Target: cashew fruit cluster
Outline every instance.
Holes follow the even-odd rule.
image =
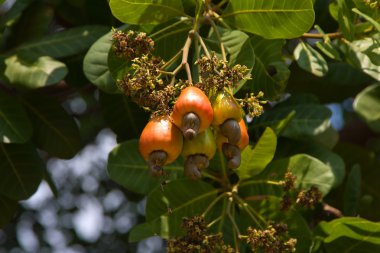
[[[185,159],[184,172],[187,177],[194,180],[201,178],[201,170],[205,169],[209,166],[209,162],[215,154],[217,149],[221,150],[227,160],[227,167],[231,169],[239,168],[241,159],[240,152],[249,144],[249,138],[243,117],[241,107],[230,93],[224,90],[214,95],[209,99],[207,95],[200,89],[194,86],[190,86],[183,89],[180,94],[173,107],[171,115],[163,116],[151,119],[143,130],[139,142],[139,150],[144,159],[147,161],[152,174],[158,176],[163,174],[163,166],[176,160],[181,154]]]

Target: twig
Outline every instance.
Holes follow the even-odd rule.
[[[194,30],[191,30],[189,33],[188,37],[183,48],[182,60],[181,64],[182,68],[185,68],[187,74],[188,80],[190,85],[192,85],[192,80],[190,67],[188,63],[188,56],[190,48],[192,42],[192,38],[194,34]]]
[[[266,223],[265,219],[252,208],[250,207],[248,203],[246,203],[241,197],[236,194],[233,195],[233,196],[239,204],[241,204],[243,208],[248,214],[255,223],[261,228],[263,228],[262,227],[258,219],[265,224]]]
[[[182,49],[180,50],[175,54],[177,55],[175,55],[160,68],[164,69],[167,67],[168,67],[180,57],[182,53]]]
[[[201,36],[196,32],[195,33],[196,37],[198,38],[202,48],[203,49],[205,53],[208,58],[211,58],[210,54]]]
[[[223,41],[222,42],[221,36],[214,21],[210,18],[209,20],[214,30],[220,45],[223,61],[227,61],[226,55],[225,48]]]
[[[227,195],[227,193],[223,193],[221,194],[212,201],[207,208],[202,214],[201,216],[205,217],[208,212],[215,206],[217,202]]]
[[[305,33],[300,37],[305,38],[309,38],[320,39],[324,39],[325,36],[326,38],[326,36],[332,39],[336,38],[340,38],[344,35],[340,32],[336,32],[334,33],[319,34],[311,33]]]

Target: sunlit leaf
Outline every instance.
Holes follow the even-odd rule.
[[[182,5],[182,1],[174,0],[146,0],[142,1],[130,0],[111,0],[109,3],[113,15],[121,21],[125,23],[132,24],[157,24],[162,23],[170,19],[175,17],[186,16]]]
[[[307,43],[305,43],[301,41],[297,46],[294,51],[294,56],[299,66],[306,71],[307,71],[315,75],[320,77],[326,75],[328,68],[327,62],[325,60],[322,55],[321,55]]]
[[[221,17],[227,22],[233,26],[246,31],[257,34],[268,39],[281,38],[292,38],[297,37],[308,31],[314,22],[314,17],[313,4],[311,0],[259,0],[255,1],[247,0],[230,0],[228,5]]]
[[[66,75],[68,71],[65,64],[52,58],[48,56],[42,56],[36,59],[23,59],[16,55],[13,55],[5,60],[6,68],[5,75],[12,84],[23,87],[33,89],[38,88],[49,85],[54,84],[62,80]]]
[[[237,171],[240,179],[246,179],[258,174],[268,165],[273,158],[276,150],[277,142],[277,138],[275,132],[270,128],[268,126],[254,147],[248,146],[244,149],[241,155],[242,157],[241,164]]]

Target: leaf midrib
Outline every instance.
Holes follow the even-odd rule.
[[[16,177],[21,187],[22,191],[25,195],[26,197],[28,194],[24,184],[23,183],[20,174],[19,175],[18,171],[4,147],[4,145],[0,145],[3,153],[4,153],[5,157],[6,157],[7,161],[12,169],[12,170]]]
[[[185,16],[190,17],[190,16],[183,12],[178,10],[179,9],[174,8],[170,6],[160,4],[150,3],[143,3],[131,2],[126,0],[122,0],[122,2],[124,2],[128,4],[135,5],[142,5],[151,6],[160,7],[164,9],[168,9],[172,11],[173,12],[180,14],[183,16]]]
[[[298,9],[294,10],[288,9],[253,9],[255,10],[250,9],[248,10],[241,10],[228,13],[221,15],[222,18],[225,18],[231,16],[242,14],[246,14],[263,13],[277,13],[300,12],[307,12],[314,11],[311,9]]]
[[[50,123],[44,116],[40,114],[38,110],[37,110],[29,103],[24,99],[23,101],[28,108],[33,111],[33,113],[39,117],[45,124],[59,135],[63,141],[67,143],[68,147],[75,153],[76,150],[75,147],[72,146],[70,141],[66,138],[67,137],[58,130],[54,125],[50,124]]]

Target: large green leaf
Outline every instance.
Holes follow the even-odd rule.
[[[35,148],[30,144],[0,144],[0,194],[4,195],[10,199],[17,200],[25,199],[31,196],[37,189],[42,179],[43,175],[44,165]]]
[[[289,170],[297,177],[295,184],[295,187],[301,190],[306,190],[315,185],[325,196],[329,192],[333,185],[335,180],[334,175],[331,168],[319,160],[311,156],[304,154],[298,154],[287,158],[272,161],[264,171],[256,178],[240,183],[239,191],[243,196],[267,195],[272,195],[279,196],[281,193],[281,186],[272,184],[265,182],[268,180],[283,180],[285,172]]]
[[[326,75],[328,68],[327,62],[325,60],[322,55],[308,44],[301,41],[294,50],[293,54],[299,66],[306,71],[307,71],[315,75],[320,77]]]
[[[182,1],[174,0],[111,0],[109,3],[113,15],[117,18],[124,23],[133,24],[157,24],[162,23],[171,19],[175,17],[186,16],[182,5]]]
[[[318,144],[313,143],[309,141],[297,141],[292,139],[282,138],[278,144],[278,148],[276,152],[276,158],[286,157],[300,153],[307,154],[314,157],[318,159],[331,168],[331,169],[334,174],[334,183],[333,188],[341,185],[345,177],[345,162],[340,156],[326,148]]]
[[[109,155],[107,168],[109,177],[129,190],[138,193],[147,194],[161,183],[162,179],[153,177],[150,173],[146,162],[139,153],[138,148],[138,140],[132,140],[121,143],[111,151]],[[183,174],[183,167],[184,161],[180,157],[177,161],[164,167],[164,170],[169,173],[169,179],[173,179]]]
[[[28,88],[39,88],[48,85],[54,84],[62,80],[66,75],[68,71],[65,64],[52,58],[48,56],[43,56],[33,59],[25,59],[22,57],[14,55],[5,60],[6,67],[5,71],[5,75],[11,83],[17,86]]]
[[[77,27],[61,31],[45,37],[37,41],[25,44],[17,48],[17,53],[24,54],[24,53],[37,55],[42,56],[50,56],[54,58],[59,58],[71,56],[84,51],[90,47],[98,38],[104,34],[109,31],[109,27],[95,25],[91,26],[87,26]]]
[[[241,155],[242,159],[241,162],[241,166],[238,168],[237,173],[240,179],[246,179],[258,174],[270,163],[274,156],[276,150],[277,142],[277,138],[275,132],[271,128],[267,127],[261,137],[252,149],[250,145],[244,149]]]
[[[72,158],[82,148],[82,144],[78,126],[74,120],[61,106],[58,102],[50,98],[37,95],[32,93],[24,98],[23,102],[32,120],[34,131],[32,141],[37,147],[46,151],[52,156],[67,159]]]
[[[281,38],[290,38],[299,37],[310,29],[314,21],[314,17],[313,4],[311,0],[258,0],[254,1],[248,0],[230,0],[226,10],[223,12],[222,17],[225,21],[233,26],[246,31],[257,34],[268,39]]]
[[[125,95],[112,95],[101,92],[99,98],[101,104],[104,117],[106,121],[114,132],[117,134],[118,142],[123,141],[128,139],[137,138],[140,136],[142,130],[148,121],[150,115],[134,103],[129,100]]]
[[[380,222],[373,222],[360,218],[352,218],[347,217],[336,219],[330,222],[324,222],[319,223],[316,229],[315,234],[323,240],[323,244],[324,252],[331,253],[341,252],[370,253],[378,252],[380,248]]]
[[[96,41],[90,48],[84,58],[83,63],[83,69],[84,73],[88,79],[90,81],[103,91],[110,93],[116,93],[120,92],[111,76],[108,66],[108,54],[111,47],[111,32],[109,32]]]
[[[0,142],[9,143],[23,143],[27,141],[32,135],[33,130],[29,119],[20,102],[17,98],[0,92]]]
[[[244,87],[244,91],[248,90],[257,94],[260,91],[264,92],[265,99],[274,99],[285,89],[286,83],[289,77],[290,73],[287,66],[283,60],[282,53],[282,48],[285,42],[284,40],[267,40],[257,36],[251,37],[251,44],[254,50],[255,58],[255,64],[252,71],[252,79],[248,81]]]
[[[15,214],[18,208],[17,201],[10,199],[2,195],[0,195],[0,228],[1,228],[8,223]]]
[[[167,61],[177,54],[178,51],[182,49],[184,45],[188,35],[188,33],[192,27],[190,22],[184,22],[178,23],[177,20],[172,20],[171,22],[167,22],[163,24],[156,26],[151,32],[150,30],[150,35],[156,35],[152,37],[155,43],[155,49],[154,54],[160,56],[163,60]],[[172,27],[168,30],[164,32],[159,32],[164,29],[173,25],[177,23],[178,24]]]
[[[348,175],[348,176],[345,188],[344,199],[344,214],[347,216],[354,216],[358,215],[358,211],[360,198],[361,194],[361,170],[360,166],[357,164],[353,166],[353,167]]]
[[[151,224],[154,231],[162,237],[166,238],[177,235],[184,233],[181,227],[183,217],[190,217],[196,215],[201,215],[212,201],[212,200],[216,198],[218,190],[214,188],[210,185],[201,181],[191,181],[187,179],[173,181],[167,184],[163,190],[159,187],[157,188],[148,195],[146,210],[146,215],[147,221]]]
[[[355,100],[353,105],[355,110],[361,118],[365,120],[370,128],[374,131],[380,132],[380,84],[375,84],[368,87],[358,94]]]

